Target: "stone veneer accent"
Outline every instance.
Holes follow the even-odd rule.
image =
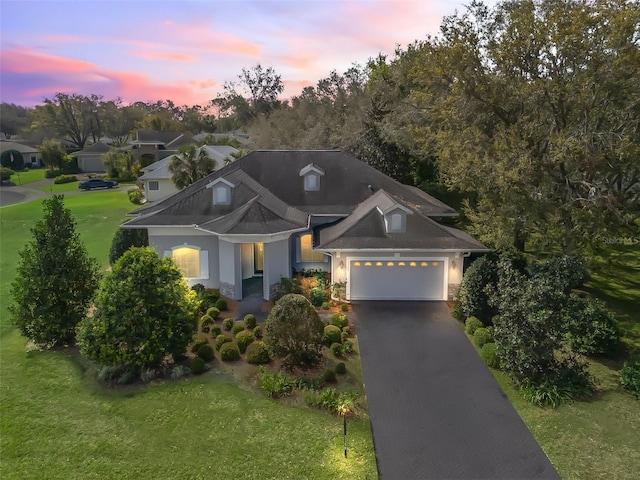
[[[235,298],[235,286],[236,285],[223,282],[221,282],[220,285],[220,292],[221,296],[224,296],[230,298]]]
[[[269,287],[269,298],[270,300],[279,296],[281,289],[281,285],[279,282],[272,284]]]

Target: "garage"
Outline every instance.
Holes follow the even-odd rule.
[[[347,286],[349,300],[442,300],[446,299],[445,259],[381,259],[354,259],[349,262],[349,268]]]

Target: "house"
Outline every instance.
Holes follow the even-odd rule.
[[[0,141],[0,155],[6,151],[13,151],[18,152],[22,155],[25,166],[32,167],[41,167],[43,166],[39,150],[33,147],[15,142],[2,140],[4,141]]]
[[[170,155],[140,170],[145,173],[137,179],[143,182],[146,201],[154,202],[165,198],[179,191],[171,179],[172,175],[169,169],[169,166],[174,155]],[[233,155],[240,152],[232,146],[222,146],[206,146],[200,147],[205,149],[211,158],[216,161],[216,167],[219,168],[234,160]]]
[[[104,155],[110,151],[112,147],[102,142],[97,142],[82,150],[72,153],[72,156],[76,158],[78,167],[82,172],[101,173],[106,173],[106,165],[104,164],[102,159]]]
[[[262,278],[264,299],[272,299],[282,278],[302,269],[319,269],[329,272],[333,282],[346,282],[346,300],[444,300],[452,298],[461,280],[464,260],[472,252],[485,252],[487,248],[462,231],[438,223],[434,218],[458,215],[453,209],[417,188],[401,184],[342,151],[253,151],[252,152],[168,198],[136,210],[135,218],[124,223],[123,228],[147,228],[150,244],[162,255],[171,256],[191,284],[199,283],[220,289],[223,295],[236,299],[242,298],[242,280],[258,276]]]
[[[133,157],[135,161],[141,161],[143,165],[148,165],[176,153],[180,146],[197,143],[194,138],[189,135],[176,131],[162,131],[139,129],[136,133],[136,140],[130,143],[133,145]]]

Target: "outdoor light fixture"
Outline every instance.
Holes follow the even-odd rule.
[[[344,269],[344,265],[345,266],[343,261],[341,261],[338,267],[340,269]]]
[[[342,414],[343,418],[343,424],[344,446],[344,455],[346,459],[347,457],[347,414],[349,413],[349,409],[348,406],[343,404],[340,409],[340,413]]]
[[[452,269],[455,269],[456,267],[456,262],[454,261],[452,261],[451,264]]]

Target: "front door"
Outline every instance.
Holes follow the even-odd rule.
[[[254,243],[254,267],[255,273],[263,273],[264,267],[264,243]]]

